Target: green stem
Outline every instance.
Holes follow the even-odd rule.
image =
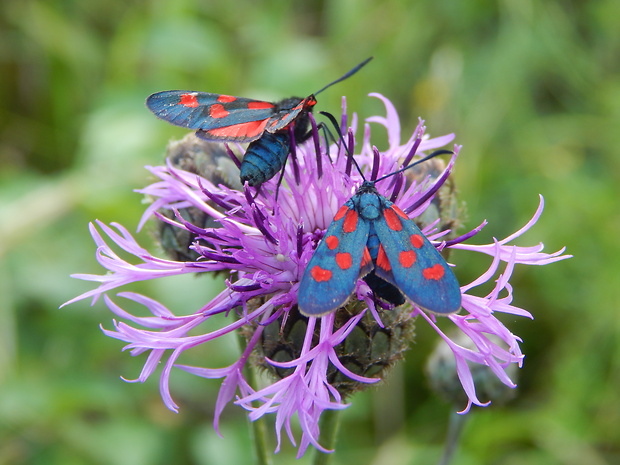
[[[442,457],[438,463],[438,465],[449,465],[450,462],[458,446],[465,422],[467,421],[467,415],[461,415],[453,411],[450,415],[449,425]]]
[[[340,421],[340,410],[336,410],[328,409],[323,412],[319,421],[320,431],[319,443],[327,449],[334,450],[335,448],[339,431]],[[313,465],[327,465],[330,461],[333,453],[323,453],[317,450],[314,459]]]
[[[250,421],[250,431],[254,444],[254,449],[257,465],[272,465],[271,454],[267,447],[267,432],[266,423],[263,416],[255,421]]]
[[[263,416],[254,421],[248,420],[250,429],[250,435],[253,441],[256,463],[258,465],[272,465],[272,455],[268,449],[267,444],[268,440],[267,428],[265,420]],[[246,366],[244,370],[245,377],[248,383],[252,386],[257,386],[256,379],[256,372],[254,368]],[[246,348],[246,339],[237,331],[239,344],[242,348]]]

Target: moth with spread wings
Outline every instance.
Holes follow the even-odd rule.
[[[250,186],[259,187],[282,169],[290,151],[291,135],[298,144],[309,138],[309,113],[317,102],[315,96],[332,85],[344,80],[356,72],[372,58],[368,58],[338,79],[305,98],[293,97],[274,103],[219,94],[178,90],[159,92],[151,95],[147,98],[146,105],[156,116],[175,125],[196,130],[198,136],[206,140],[230,142],[251,142],[246,151],[240,169],[241,183],[247,181]]]
[[[398,207],[378,192],[373,181],[365,181],[353,197],[346,202],[337,213],[305,270],[300,285],[298,297],[299,310],[306,316],[321,316],[342,307],[353,293],[358,279],[364,278],[377,296],[398,306],[404,302],[402,294],[422,309],[439,314],[449,314],[458,311],[461,305],[460,287],[456,278],[442,256],[407,215]]]

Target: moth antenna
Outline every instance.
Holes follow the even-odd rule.
[[[427,156],[398,170],[388,174],[374,181],[374,182],[378,182],[387,178],[393,176],[409,169],[416,165],[417,165],[437,156],[445,154],[454,154],[454,152],[449,150],[441,149],[442,150],[437,150],[433,152]]]
[[[327,112],[321,111],[319,113],[327,117],[330,121],[334,127],[336,131],[339,136],[341,143],[342,143],[349,158],[353,163],[360,174],[363,180],[366,181],[362,171],[350,150],[347,144],[344,139],[340,126],[335,118],[332,114]]]
[[[325,90],[331,86],[344,80],[348,78],[355,73],[369,62],[374,57],[370,57],[365,60],[336,80],[328,84],[313,94],[311,94],[315,96]]]

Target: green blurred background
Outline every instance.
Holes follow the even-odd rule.
[[[101,273],[86,225],[90,220],[117,221],[134,230],[144,206],[133,191],[152,180],[142,165],[160,163],[167,140],[186,133],[154,118],[144,107],[144,98],[154,91],[182,88],[269,99],[310,94],[371,54],[376,58],[356,76],[320,95],[319,108],[338,113],[340,96],[348,95],[349,107],[363,118],[383,112],[380,102],[365,95],[377,91],[392,99],[401,114],[404,133],[408,135],[422,115],[432,135],[454,132],[464,148],[455,174],[471,228],[486,218],[491,222],[476,241],[481,243],[510,234],[530,218],[542,193],[547,207],[539,223],[519,244],[545,243],[548,253],[566,245],[573,259],[543,267],[519,267],[514,274],[515,304],[534,312],[534,321],[505,316],[503,321],[522,338],[526,358],[516,398],[507,405],[472,410],[454,464],[620,464],[619,232],[620,136],[620,4],[617,0],[585,1],[478,0],[462,1],[229,1],[4,0],[0,6],[0,428],[0,464],[244,464],[252,459],[246,416],[238,407],[225,410],[220,440],[210,425],[218,383],[173,372],[172,389],[182,413],[171,413],[161,404],[156,377],[143,384],[127,384],[118,377],[137,378],[143,361],[120,352],[123,343],[103,336],[99,323],[110,329],[112,316],[101,302],[91,309],[84,301],[59,310],[58,305],[91,287],[68,276],[77,272]],[[418,341],[388,384],[357,396],[343,416],[343,428],[333,464],[424,464],[437,462],[452,407],[428,390],[422,368],[438,336],[420,323]],[[158,298],[180,314],[198,307],[223,284],[187,277],[132,287]],[[234,357],[235,344],[224,342],[220,351],[200,354],[193,363],[221,367]],[[462,282],[473,279],[489,262],[455,254]],[[292,463],[295,451],[286,443],[274,463]]]

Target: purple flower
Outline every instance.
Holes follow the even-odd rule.
[[[477,399],[470,364],[487,365],[506,386],[514,386],[506,371],[508,364],[522,365],[521,341],[496,316],[497,312],[532,317],[528,311],[512,305],[511,274],[516,264],[543,265],[570,257],[561,251],[545,255],[542,244],[523,248],[509,243],[530,229],[542,214],[543,200],[531,220],[513,235],[488,245],[466,244],[486,223],[459,237],[440,226],[455,224],[440,217],[422,225],[424,234],[441,250],[460,249],[490,255],[490,266],[472,283],[462,283],[462,311],[446,317],[472,342],[466,346],[455,343],[436,324],[436,317],[408,304],[392,309],[389,304],[375,299],[367,284],[361,279],[348,306],[321,318],[304,318],[296,308],[299,281],[317,243],[339,209],[354,193],[362,181],[340,143],[326,148],[315,127],[311,141],[294,148],[281,186],[277,189],[277,177],[264,184],[258,193],[252,188],[240,190],[227,180],[225,165],[214,184],[214,168],[182,170],[169,161],[166,166],[146,167],[159,181],[140,191],[152,199],[139,225],[154,216],[167,230],[180,232],[190,246],[178,260],[161,259],[142,248],[122,225],[97,222],[89,228],[97,246],[97,259],[108,272],[101,275],[80,274],[73,277],[100,283],[97,287],[66,303],[92,297],[93,304],[101,295],[109,309],[124,321],[114,321],[114,330],[104,330],[105,335],[125,341],[134,356],[148,351],[148,358],[137,380],[144,383],[161,361],[160,390],[166,407],[178,411],[169,391],[169,379],[173,366],[202,377],[222,379],[215,410],[215,429],[225,406],[232,402],[248,410],[252,421],[272,412],[275,416],[279,450],[283,428],[292,443],[297,444],[290,421],[296,416],[302,429],[298,455],[302,456],[310,445],[325,452],[319,441],[319,418],[324,410],[345,408],[344,398],[365,386],[379,381],[385,368],[401,357],[409,342],[413,317],[420,315],[445,340],[454,355],[458,377],[469,400],[464,412],[473,405],[489,405]],[[139,317],[128,312],[107,293],[134,282],[185,273],[227,272],[226,289],[211,301],[187,314],[179,314],[149,297],[129,292],[115,294],[144,306],[153,316]],[[447,145],[455,136],[427,138],[422,120],[405,145],[401,145],[400,123],[393,105],[381,95],[371,94],[384,102],[388,116],[368,118],[367,123],[377,123],[387,128],[389,148],[381,153],[371,145],[370,125],[365,124],[361,141],[355,144],[356,117],[344,138],[360,150],[355,159],[370,180],[397,170],[420,153]],[[396,176],[377,184],[377,189],[413,218],[421,218],[435,207],[461,149],[454,145],[454,155],[443,171],[425,179]],[[238,361],[225,368],[207,368],[176,364],[180,356],[187,350],[238,330],[248,342]],[[244,377],[245,366],[254,363],[268,369],[275,380],[260,390]],[[390,341],[389,347],[376,357],[378,339],[367,342],[370,333]],[[495,286],[488,295],[476,295],[476,288],[494,279]],[[215,321],[219,329],[200,331],[200,324]],[[129,262],[115,252],[113,246],[133,256]]]

